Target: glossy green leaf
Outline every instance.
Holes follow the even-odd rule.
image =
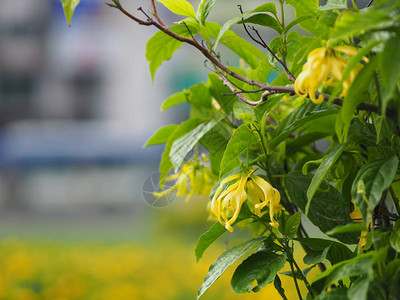
[[[330,249],[331,244],[330,246],[329,246],[323,250],[312,251],[312,252],[307,253],[305,257],[303,258],[303,262],[308,265],[312,265],[324,262]]]
[[[373,114],[373,122],[376,132],[376,133],[377,138],[376,141],[377,146],[384,138],[389,137],[392,133],[392,131],[390,127],[388,122],[388,118],[384,115],[381,115]]]
[[[340,243],[330,240],[323,239],[317,238],[296,238],[295,240],[299,241],[302,244],[310,248],[315,251],[320,251],[321,254],[326,248],[329,248],[326,257],[331,263],[333,265],[345,260],[351,259],[355,256],[353,252],[346,246]]]
[[[375,254],[374,252],[370,252],[366,254],[361,254],[352,259],[341,262],[333,266],[317,276],[312,282],[322,281],[324,288],[340,280],[342,280],[348,277],[362,275],[370,275],[373,270],[372,268],[375,262],[374,256]]]
[[[352,286],[351,287],[348,291],[347,294],[349,300],[367,300],[368,291],[370,282],[368,278],[365,278],[360,280]]]
[[[176,14],[189,17],[196,17],[196,14],[193,7],[188,1],[184,0],[156,0],[161,3],[171,11]]]
[[[80,3],[80,0],[61,0],[65,17],[69,26],[71,25],[71,23],[72,17],[78,4]]]
[[[334,39],[338,40],[342,40],[351,36],[363,34],[369,30],[377,28],[383,28],[391,25],[392,19],[385,13],[377,11],[369,10],[359,13],[355,13],[352,11],[346,11],[341,15],[340,19],[336,22],[335,27],[333,34]]]
[[[330,291],[321,293],[318,297],[315,298],[315,300],[349,300],[347,297],[347,293],[346,295],[347,290],[342,288],[336,288]]]
[[[252,144],[257,141],[257,137],[247,125],[243,124],[236,129],[231,137],[225,150],[224,155],[221,161],[220,172],[220,176],[222,176],[234,162],[238,162],[238,156],[242,153]]]
[[[179,125],[173,124],[169,125],[168,125],[157,130],[146,142],[143,147],[148,147],[146,146],[161,144],[166,143],[169,137],[172,133],[178,126]]]
[[[348,223],[346,224],[337,226],[331,230],[325,233],[328,235],[333,235],[339,233],[354,232],[358,232],[362,231],[367,230],[367,229],[364,224],[360,223]]]
[[[197,118],[193,118],[186,121],[180,124],[172,133],[169,137],[166,144],[164,151],[161,157],[161,160],[159,168],[160,172],[160,187],[162,187],[165,181],[165,178],[172,169],[173,165],[170,159],[170,153],[173,143],[178,139],[187,133],[196,128],[200,124],[205,122],[205,120]]]
[[[273,29],[279,33],[282,33],[283,31],[282,27],[275,18],[267,14],[261,13],[250,16],[246,19],[242,20],[244,21],[239,21],[238,24],[243,24],[241,23],[249,24],[247,23],[254,24],[255,24]]]
[[[267,251],[259,251],[249,257],[240,264],[235,271],[232,278],[231,283],[232,288],[235,293],[248,293],[254,288],[259,289],[264,286],[273,281],[278,271],[280,271],[284,266],[286,262],[286,254],[278,254]],[[253,288],[253,283],[256,279],[257,285]]]
[[[223,226],[218,222],[211,226],[209,230],[201,235],[198,240],[196,245],[195,252],[196,258],[198,262],[202,257],[205,251],[212,244],[221,236],[227,231],[225,227]]]
[[[302,212],[298,212],[294,214],[290,216],[290,217],[285,224],[285,236],[289,238],[293,238],[296,236],[299,225],[300,227],[301,221]]]
[[[265,118],[266,118],[271,109],[280,102],[281,96],[279,95],[272,95],[268,97],[267,101],[261,103],[256,106],[254,110],[255,115],[257,120],[260,122]]]
[[[293,27],[298,24],[311,18],[315,18],[314,16],[310,15],[309,15],[304,16],[297,18],[288,24],[285,28],[283,32],[285,34]]]
[[[307,197],[308,201],[305,210],[305,215],[307,216],[309,211],[310,205],[313,197],[318,188],[325,177],[334,165],[342,153],[346,145],[342,143],[337,145],[328,152],[323,159],[313,177],[310,185],[307,190]]]
[[[300,0],[286,0],[285,2],[295,8],[296,18],[300,18],[307,15],[314,14],[317,10],[319,6],[319,0],[306,0],[308,1]],[[318,21],[318,18],[310,18],[301,23],[300,24],[301,27],[310,32],[316,35],[323,33],[324,32],[319,31],[316,25]]]
[[[252,12],[244,12],[239,15],[232,18],[225,22],[221,27],[218,35],[214,43],[213,49],[215,50],[220,40],[233,24],[235,24],[240,21],[240,20]]]
[[[338,113],[338,106],[334,105],[327,105],[326,103],[322,103],[317,105],[310,101],[306,101],[302,105],[298,107],[284,119],[281,121],[275,130],[271,140],[269,146],[271,150],[275,149],[279,144],[289,136],[296,130],[301,126],[312,120],[320,118],[326,116],[336,114]]]
[[[327,10],[338,9],[346,9],[347,7],[347,0],[328,0],[326,4],[327,5],[321,6],[317,9],[321,11]]]
[[[266,83],[269,75],[272,69],[272,67],[267,57],[265,57],[265,58],[261,60],[256,68],[249,71],[247,75],[249,79],[258,81],[264,83]],[[256,93],[250,93],[246,95],[250,100],[257,101],[261,99],[262,97],[263,91]],[[259,87],[247,84],[243,84],[243,89],[248,91],[257,90],[258,88]]]
[[[267,12],[271,13],[275,15],[277,14],[276,6],[275,3],[271,2],[267,3],[266,3],[259,6],[250,12],[256,13],[257,12]]]
[[[398,252],[400,252],[400,220],[397,220],[395,224],[394,231],[391,233],[390,238],[390,244],[392,248]]]
[[[387,105],[391,99],[394,92],[398,85],[398,81],[400,73],[400,38],[398,35],[386,41],[383,53],[380,56],[380,61],[382,73],[382,82],[386,90],[384,97],[382,97],[381,114],[384,115],[386,110]]]
[[[351,85],[343,102],[343,104],[336,121],[335,129],[338,136],[340,140],[346,140],[347,138],[348,132],[355,110],[359,104],[366,100],[364,96],[363,98],[363,93],[367,88],[373,75],[377,61],[375,58],[372,58],[369,63],[362,68],[357,76]]]
[[[227,30],[220,39],[220,43],[231,50],[248,63],[251,68],[255,69],[258,65],[259,61],[265,58],[265,56],[263,52],[255,46],[244,39],[240,37],[235,33],[233,31]],[[218,37],[221,27],[219,24],[212,22],[206,22],[206,28],[208,33],[211,37],[215,39]]]
[[[197,299],[199,299],[208,289],[226,270],[229,266],[233,264],[236,260],[245,255],[250,251],[257,248],[261,246],[265,239],[265,237],[259,237],[261,238],[252,239],[245,242],[239,245],[228,250],[218,257],[214,264],[211,265],[208,273],[205,277],[203,283],[198,292]]]
[[[350,219],[350,212],[349,205],[343,198],[340,192],[336,190],[333,186],[329,186],[326,182],[322,182],[321,187],[325,192],[318,190],[315,194],[310,206],[310,209],[308,217],[313,224],[320,228],[322,232],[326,232],[336,227],[337,223],[336,219]],[[286,187],[290,198],[298,207],[304,211],[307,203],[308,202],[306,193],[312,179],[311,175],[304,176],[300,171],[292,171],[285,178]],[[337,234],[334,237],[345,243],[357,243],[358,239],[356,234],[348,233],[343,234]]]
[[[183,90],[183,91],[176,93],[172,95],[165,100],[164,101],[161,106],[161,111],[163,111],[176,105],[182,103],[187,102],[188,98],[190,93],[186,90]]]
[[[200,4],[197,12],[196,15],[197,20],[201,23],[200,24],[204,25],[205,21],[209,14],[216,1],[217,0],[202,0]]]
[[[283,287],[282,288],[282,283],[279,276],[277,275],[275,276],[274,285],[275,289],[276,289],[282,298],[282,300],[288,300],[285,294],[285,291]]]
[[[215,126],[217,122],[216,120],[211,120],[197,126],[197,127],[192,130],[176,140],[173,144],[171,148],[170,155],[170,161],[174,166],[176,172],[189,152],[190,152],[203,136]]]
[[[149,66],[152,80],[154,80],[154,76],[157,70],[161,65],[165,61],[170,60],[175,52],[181,47],[182,43],[161,31],[156,32],[149,40],[146,45],[146,58],[149,62]],[[180,35],[188,37],[190,34],[187,29],[185,25],[181,24],[179,25],[174,25],[170,27],[172,31]],[[192,34],[196,33],[198,29],[190,27]]]
[[[389,159],[381,159],[369,162],[360,169],[352,186],[351,194],[354,202],[361,212],[365,221],[367,220],[368,210],[373,210],[380,202],[383,192],[390,187],[396,173],[398,162],[398,158],[395,156]],[[360,190],[360,181],[363,182],[364,188],[366,190]]]

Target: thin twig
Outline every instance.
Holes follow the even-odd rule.
[[[153,14],[158,22],[163,26],[167,26],[159,16],[158,13],[155,3],[155,1],[153,0],[151,0],[152,10],[153,8]]]
[[[295,82],[296,79],[291,73],[284,62],[278,58],[275,54],[265,42],[262,38],[259,33],[255,28],[254,26],[252,27],[249,26],[256,34],[259,40],[258,40],[251,35],[247,28],[245,23],[243,23],[243,26],[248,36],[255,42],[260,45],[268,51],[274,58],[276,60],[281,64],[283,68],[286,75],[290,81]],[[240,13],[243,13],[242,7],[241,5],[237,5],[239,9]],[[241,21],[244,21],[243,17]]]
[[[261,92],[266,90],[264,89],[258,89],[256,90],[245,90],[235,91],[235,92],[231,94],[227,94],[225,93],[221,95],[228,96],[233,96],[238,94],[251,93],[256,93]]]
[[[139,19],[124,9],[118,0],[113,0],[114,4],[106,3],[108,5],[119,10],[129,18],[141,25],[150,26],[154,26],[171,37],[177,40],[191,45],[198,49],[210,62],[225,73],[243,82],[253,86],[256,86],[267,92],[265,96],[277,93],[287,93],[294,94],[295,92],[293,87],[287,86],[272,86],[246,77],[236,73],[226,66],[205,47],[192,38],[181,36],[169,29],[169,27],[162,22],[157,22],[159,17],[157,10],[153,11],[154,16],[156,20],[152,18],[141,8],[138,9],[147,17],[146,21]],[[378,112],[378,108],[375,105],[367,103],[361,103],[357,108],[358,110],[362,110],[374,112]],[[397,124],[397,114],[387,109],[385,114]],[[249,101],[248,98],[245,102],[251,105],[258,105],[256,104],[266,100],[264,96],[260,101]],[[333,103],[338,105],[342,105],[344,99],[338,98],[334,98]],[[327,101],[330,99],[330,95],[322,94],[324,96],[324,100]],[[237,89],[231,89],[233,93]],[[316,93],[316,98],[320,93]],[[247,98],[243,98],[242,101]]]
[[[222,80],[224,85],[228,87],[234,94],[236,93],[236,95],[240,100],[249,105],[254,106],[255,106],[263,102],[263,99],[256,101],[252,101],[243,96],[243,94],[239,93],[236,92],[238,92],[231,82],[221,73],[217,73],[218,77]]]

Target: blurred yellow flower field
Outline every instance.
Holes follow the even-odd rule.
[[[19,241],[10,239],[0,242],[0,299],[133,299],[195,299],[196,293],[211,261],[207,257],[196,265],[193,253],[188,248],[178,242],[171,241],[160,248],[146,247],[129,243],[108,244],[79,242],[75,243]],[[225,287],[229,286],[229,279],[226,275],[205,295],[203,299],[264,299],[268,294],[268,299],[280,299],[272,285],[255,294],[237,295]],[[290,277],[281,276],[290,296],[291,283]],[[214,251],[213,256],[219,254]]]
[[[110,223],[85,226],[77,222],[71,222],[68,229],[59,230],[53,223],[45,227],[52,228],[57,233],[57,237],[45,232],[42,225],[36,229],[32,226],[21,227],[16,232],[8,229],[9,234],[2,233],[3,238],[0,242],[0,299],[21,300],[36,300],[40,299],[59,300],[113,300],[134,300],[138,299],[149,300],[189,300],[195,298],[209,267],[223,251],[225,247],[231,247],[241,242],[248,232],[227,233],[221,240],[206,251],[203,258],[197,263],[194,252],[197,236],[211,224],[206,222],[207,212],[203,207],[205,203],[194,201],[188,204],[180,203],[164,210],[151,211],[145,214],[146,218],[137,227],[132,225],[131,231],[144,232],[145,238],[118,236],[122,230],[117,228],[111,228]],[[260,292],[237,296],[230,288],[230,279],[234,269],[233,265],[205,294],[201,299],[209,300],[216,299],[281,299],[272,284],[264,288]],[[297,299],[292,278],[285,275],[279,275],[289,299]],[[91,226],[95,231],[92,237],[84,230]],[[105,228],[115,235],[114,240],[105,234]],[[41,233],[34,236],[33,231]]]

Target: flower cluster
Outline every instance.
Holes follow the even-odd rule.
[[[333,48],[323,47],[315,49],[308,54],[307,62],[306,62],[297,78],[294,86],[296,94],[302,97],[308,97],[315,103],[320,103],[324,100],[324,96],[320,94],[317,98],[316,96],[316,90],[321,83],[328,85],[337,85],[342,79],[344,70],[348,63],[349,59],[342,56],[339,53],[352,57],[357,54],[358,50],[354,47],[350,46],[338,46]],[[359,64],[353,69],[344,81],[343,79],[341,97],[345,96],[351,84],[355,78],[362,65]],[[368,61],[365,57],[364,61]]]
[[[209,165],[208,159],[205,154],[202,154],[200,161],[197,157],[194,161],[183,163],[179,172],[166,177],[166,181],[175,181],[175,184],[170,188],[160,192],[154,192],[153,195],[159,198],[164,197],[173,192],[177,190],[177,196],[186,196],[186,203],[193,195],[203,195],[208,196],[210,193],[212,188],[216,181],[215,179],[215,175],[213,174]]]
[[[239,173],[228,177],[221,181],[211,202],[211,210],[218,220],[228,231],[232,232],[233,230],[232,225],[237,219],[243,205],[249,197],[254,208],[254,214],[261,218],[269,210],[262,210],[266,207],[269,207],[270,225],[277,228],[279,225],[274,218],[274,215],[284,208],[280,204],[280,193],[270,184],[259,176],[253,174],[254,171],[244,173]],[[228,184],[226,188],[224,186]]]

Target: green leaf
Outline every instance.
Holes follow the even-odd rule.
[[[236,101],[233,106],[233,114],[234,118],[238,119],[240,115],[247,114],[251,115],[254,119],[254,112],[253,107],[241,101]]]
[[[175,52],[181,47],[182,43],[161,31],[159,31],[150,38],[146,45],[146,59],[150,62],[149,67],[151,75],[152,80],[154,80],[154,76],[157,70],[165,60],[170,60]],[[181,24],[179,25],[174,25],[170,27],[170,30],[180,35],[188,37],[190,34],[187,29],[185,25]],[[193,34],[197,33],[197,29],[189,26],[192,33]],[[175,1],[169,0],[173,3]]]
[[[395,227],[393,232],[391,233],[390,238],[390,244],[395,251],[400,252],[400,220],[397,220],[395,224]]]
[[[176,93],[172,95],[163,102],[161,106],[161,111],[163,111],[176,105],[187,101],[190,94],[187,90],[183,90],[183,91]]]
[[[205,21],[209,14],[216,1],[217,0],[202,0],[200,4],[197,12],[196,15],[197,20],[201,23],[200,24],[204,25]]]
[[[65,16],[69,26],[71,26],[71,20],[75,10],[77,6],[80,2],[80,0],[61,0]]]
[[[308,1],[300,0],[286,0],[285,2],[295,8],[296,18],[299,18],[303,16],[310,15],[310,14],[314,15],[317,10],[319,6],[319,0],[306,0]],[[322,33],[317,27],[318,18],[311,18],[301,23],[301,27],[314,34],[314,35],[318,35]]]
[[[178,126],[179,125],[173,124],[169,125],[168,125],[157,130],[146,142],[143,147],[148,147],[146,146],[161,144],[166,143],[169,137],[172,133]]]
[[[319,190],[315,193],[313,201],[311,203],[308,217],[313,224],[320,228],[322,232],[326,232],[336,227],[337,223],[336,219],[350,219],[350,210],[348,202],[345,201],[340,193],[334,187],[329,185],[325,182],[322,182],[321,187],[326,193]],[[310,175],[304,176],[300,171],[294,171],[287,174],[285,178],[286,187],[290,198],[298,207],[304,211],[307,203],[308,202],[306,193],[312,179]],[[343,234],[337,234],[334,237],[345,243],[357,243],[358,241],[357,235],[350,233]]]
[[[302,212],[298,212],[289,217],[285,225],[285,236],[289,238],[293,238],[296,236],[298,228],[299,227],[301,222],[301,218]]]
[[[262,5],[251,11],[246,12],[242,13],[241,14],[230,19],[223,24],[216,39],[214,43],[213,49],[215,50],[220,40],[229,29],[232,25],[236,23],[240,24],[243,23],[238,21],[240,21],[245,17],[250,14],[258,12],[270,12],[274,14],[276,14],[276,8],[274,3],[267,3]],[[279,24],[276,22],[275,20],[276,24]]]
[[[275,289],[276,289],[282,298],[284,300],[288,300],[285,294],[285,290],[283,289],[281,281],[279,276],[277,275],[275,276],[274,285]]]
[[[218,257],[214,264],[211,265],[208,273],[205,277],[203,283],[198,292],[197,299],[199,299],[218,278],[224,273],[227,268],[231,265],[238,259],[250,251],[261,246],[265,239],[265,237],[259,237],[261,238],[252,239],[245,242],[239,245],[228,250]]]
[[[336,288],[328,292],[324,292],[314,299],[317,300],[349,300],[347,297],[347,293],[346,295],[347,290],[342,288]]]
[[[257,137],[247,125],[243,124],[236,129],[228,143],[221,161],[220,170],[220,177],[231,167],[234,162],[238,162],[238,156],[242,153],[252,144],[257,141]]]
[[[303,258],[303,262],[308,265],[312,265],[324,262],[330,249],[331,244],[330,246],[329,246],[323,250],[320,250],[307,253],[307,255]]]
[[[235,271],[232,278],[231,283],[232,288],[235,293],[249,293],[253,288],[253,282],[256,280],[258,284],[254,288],[258,290],[274,280],[276,273],[282,269],[286,262],[286,254],[278,254],[267,251],[259,251],[249,257],[240,264]]]
[[[265,58],[264,53],[258,48],[247,41],[241,38],[235,33],[233,31],[227,30],[220,40],[220,43],[231,50],[248,63],[251,68],[255,69],[258,65],[259,61]],[[206,28],[210,36],[215,39],[217,38],[220,31],[221,26],[219,24],[211,22],[206,22]]]
[[[328,0],[326,4],[327,5],[321,6],[318,9],[318,10],[323,11],[327,10],[340,9],[347,9],[347,0]]]
[[[384,50],[380,56],[380,61],[382,73],[382,82],[386,90],[386,94],[385,97],[382,97],[381,114],[384,115],[386,110],[387,105],[397,87],[399,75],[400,75],[400,38],[398,35],[388,40],[385,44]]]
[[[268,14],[260,13],[261,14],[256,14],[251,16],[243,21],[239,21],[238,24],[248,23],[255,24],[266,27],[274,29],[276,31],[281,34],[283,31],[282,27],[278,22],[276,19],[269,15]]]
[[[355,79],[351,85],[343,102],[342,107],[336,120],[335,130],[340,140],[346,140],[347,138],[348,132],[354,112],[358,105],[365,100],[363,93],[367,88],[370,82],[374,72],[375,68],[377,62],[376,57],[373,57],[368,64],[363,67],[360,71]]]
[[[361,254],[352,259],[341,262],[333,266],[317,276],[313,281],[313,284],[318,281],[322,281],[324,288],[340,280],[344,279],[348,277],[362,275],[370,275],[373,270],[372,268],[374,264],[375,260],[374,255],[376,255],[375,252],[370,252],[366,254]]]
[[[227,231],[225,227],[223,226],[218,222],[211,226],[209,230],[201,235],[198,240],[196,245],[195,252],[197,262],[201,259],[206,249],[212,244],[221,236]]]
[[[377,28],[382,29],[388,27],[392,25],[392,19],[385,13],[377,11],[371,10],[366,11],[358,13],[349,10],[344,12],[335,24],[334,32],[333,32],[332,36],[336,40],[343,40],[352,36],[364,34],[364,33]]]
[[[373,122],[376,132],[377,137],[376,142],[377,145],[385,138],[390,136],[392,133],[391,129],[389,125],[387,117],[384,115],[380,115],[374,114],[372,116],[373,118]]]
[[[367,298],[369,286],[370,281],[366,278],[360,280],[356,283],[348,290],[347,295],[349,300],[367,300]]]
[[[288,24],[285,28],[283,32],[285,34],[293,27],[296,25],[301,23],[302,22],[311,18],[315,18],[315,16],[310,15],[306,16],[308,15],[297,18],[293,21]]]
[[[360,223],[347,223],[349,224],[341,225],[337,226],[331,230],[325,233],[328,235],[333,235],[339,233],[354,232],[358,232],[362,231],[367,230],[367,229],[364,224]]]
[[[188,1],[184,0],[156,0],[161,3],[171,11],[176,14],[189,17],[196,17],[196,14],[193,7]]]
[[[265,118],[266,118],[271,109],[280,102],[281,96],[279,95],[272,95],[268,97],[267,101],[263,102],[259,104],[254,108],[254,112],[257,120],[260,122]]]
[[[397,157],[395,156],[389,159],[381,159],[369,162],[360,169],[353,183],[351,194],[354,202],[361,212],[365,221],[367,221],[368,211],[372,211],[379,203],[385,190],[389,188],[396,174],[397,167],[399,162]],[[364,189],[360,191],[360,182],[363,182]]]
[[[342,143],[336,146],[327,153],[323,159],[311,181],[310,185],[307,190],[307,197],[308,201],[305,210],[306,217],[308,214],[312,198],[327,174],[334,165],[342,153],[346,145]]]
[[[176,171],[180,166],[187,155],[205,134],[209,131],[216,125],[217,121],[215,120],[211,120],[201,124],[175,141],[174,142],[171,148],[170,154],[170,158],[171,162],[174,166]]]
[[[220,40],[233,24],[235,24],[250,13],[252,12],[244,12],[239,15],[232,18],[225,22],[220,29],[219,33],[214,43],[213,50],[216,50],[218,44]]]
[[[170,160],[170,153],[173,143],[178,139],[195,128],[202,123],[206,121],[198,118],[194,118],[186,121],[180,124],[172,133],[169,137],[166,144],[164,151],[161,157],[161,160],[159,168],[160,172],[160,187],[161,189],[165,181],[165,177],[167,176],[168,172],[172,170],[173,166],[172,162]]]
[[[262,12],[267,12],[271,13],[275,15],[277,14],[277,12],[276,8],[275,3],[269,2],[271,3],[266,3],[259,6],[250,12],[253,12],[251,13]]]
[[[330,261],[332,265],[339,263],[339,262],[353,258],[355,256],[353,252],[346,246],[340,243],[329,240],[322,239],[316,238],[296,238],[297,241],[315,251],[320,251],[321,254],[326,248],[329,248],[326,258]]]
[[[275,149],[280,143],[288,137],[296,130],[303,125],[307,123],[312,120],[320,118],[325,116],[332,115],[338,113],[338,106],[334,105],[327,105],[326,103],[322,103],[317,105],[310,101],[306,101],[302,105],[298,107],[291,113],[278,125],[273,134],[272,139],[269,144],[271,150]]]

